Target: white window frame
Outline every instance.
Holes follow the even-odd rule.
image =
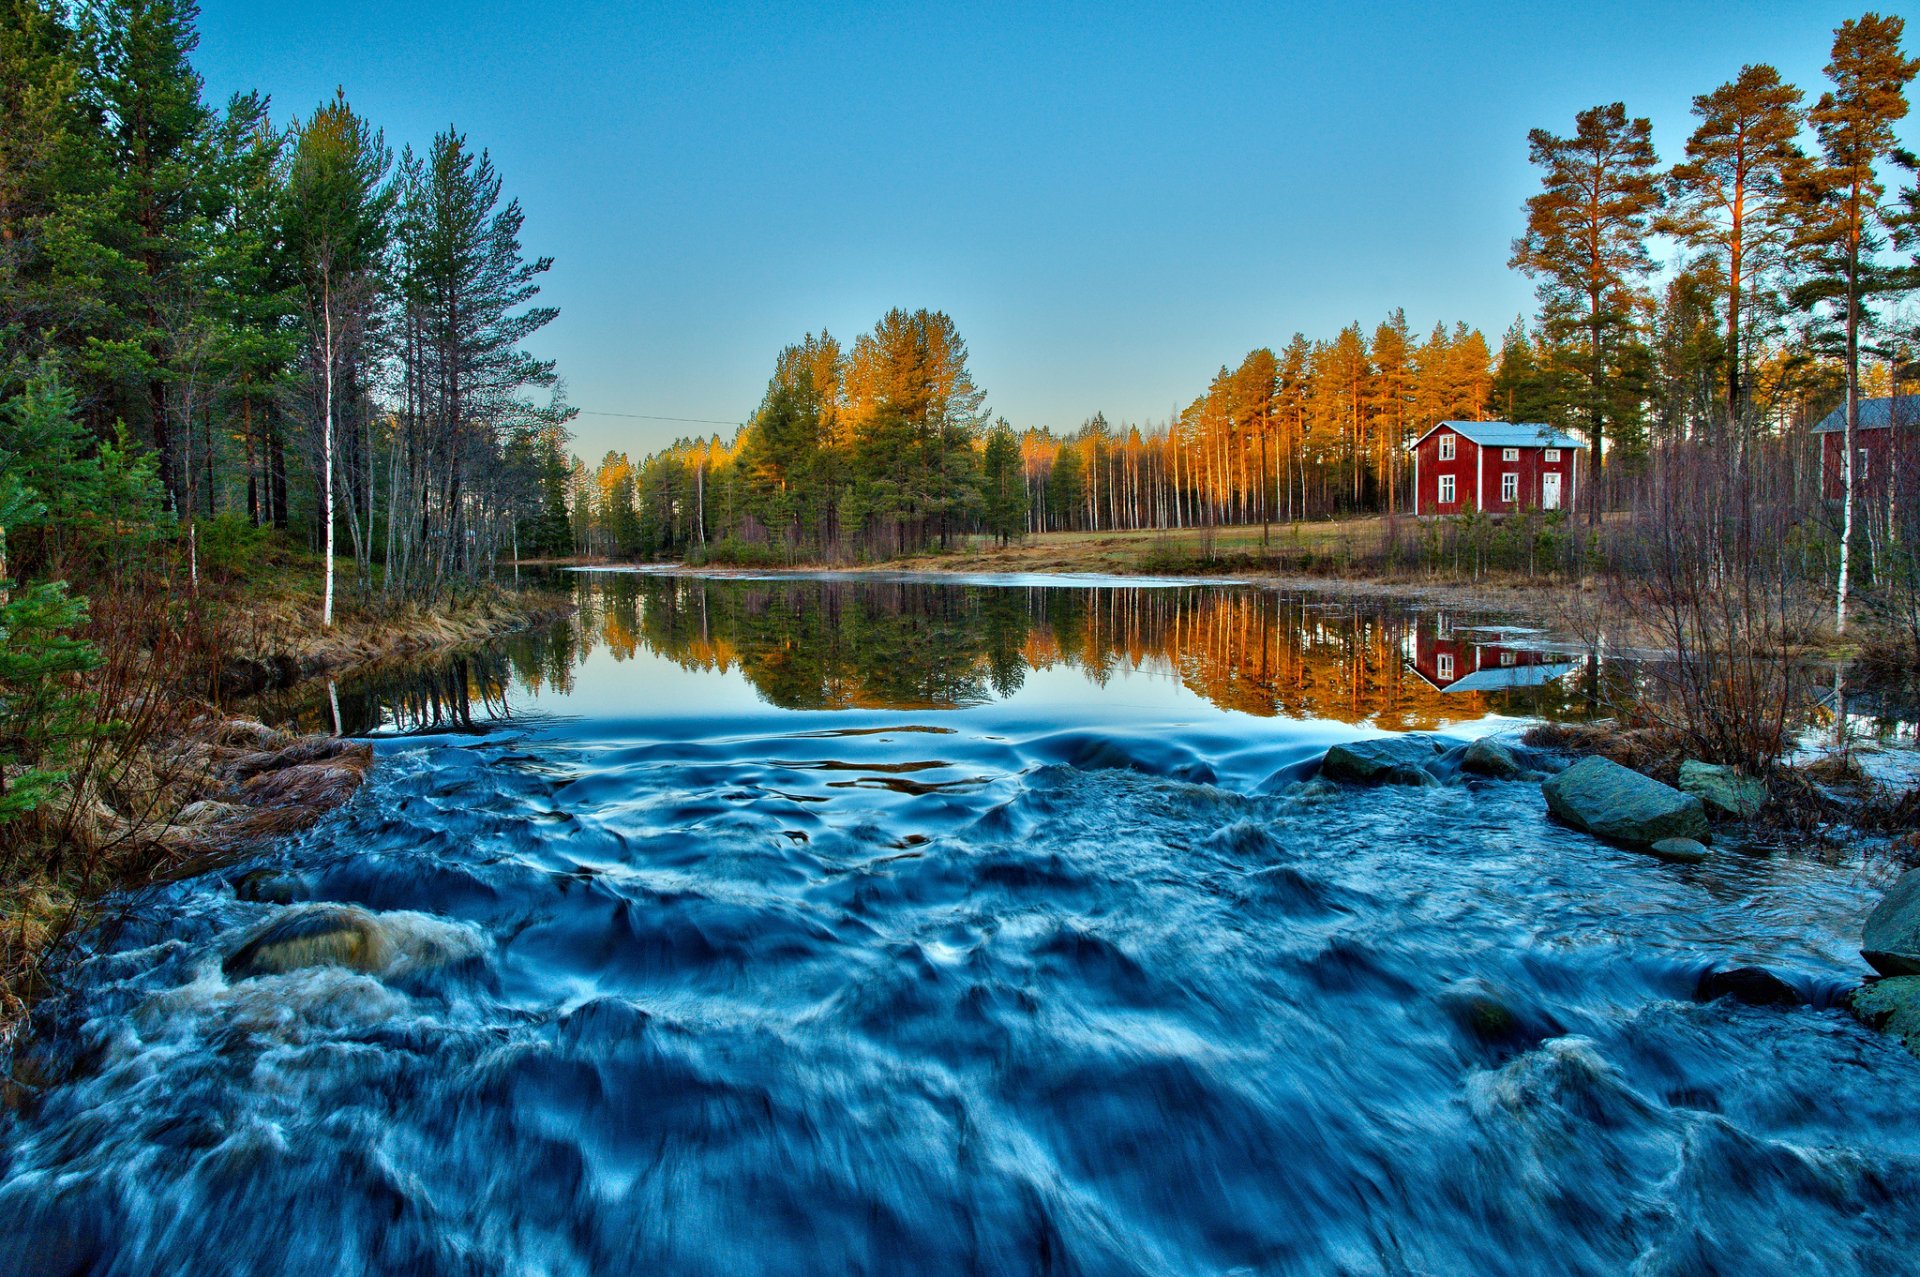
[[[1516,653],[1508,650],[1503,650],[1500,654],[1500,665],[1504,667],[1512,667],[1517,665],[1517,658]]]
[[[1509,503],[1516,503],[1519,498],[1519,476],[1517,472],[1510,471],[1501,473],[1501,501]]]
[[[1438,681],[1452,681],[1454,677],[1454,656],[1450,653],[1438,653],[1436,659],[1436,670]]]
[[[1548,448],[1544,450],[1544,461],[1547,463],[1557,463],[1561,461],[1560,449],[1556,448]]]
[[[1856,485],[1864,483],[1868,479],[1870,454],[1868,448],[1862,447],[1857,449],[1858,460],[1853,478]]]
[[[1519,458],[1519,449],[1516,447],[1508,447],[1502,449],[1502,460],[1509,462],[1517,461]]]
[[[1450,461],[1456,458],[1456,436],[1451,432],[1441,434],[1438,438],[1438,459],[1442,461]]]
[[[1457,499],[1456,481],[1454,475],[1441,475],[1438,480],[1438,500],[1440,504],[1453,504]]]

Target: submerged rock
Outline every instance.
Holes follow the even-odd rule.
[[[1724,996],[1746,1004],[1760,1006],[1798,1006],[1805,1000],[1797,990],[1766,969],[1752,966],[1707,972],[1698,982],[1694,996],[1699,1001],[1712,1001]]]
[[[1529,772],[1509,747],[1489,737],[1483,737],[1469,744],[1461,757],[1460,766],[1466,772],[1498,779],[1512,779],[1524,776]]]
[[[1354,741],[1334,746],[1322,760],[1320,775],[1326,779],[1361,784],[1388,784],[1435,787],[1440,782],[1427,768],[1441,756],[1443,746],[1431,737],[1420,735],[1400,735]]]
[[[1854,991],[1845,1002],[1848,1012],[1868,1027],[1894,1036],[1911,1052],[1920,1055],[1920,976],[1908,975],[1877,980]]]
[[[230,979],[244,979],[316,966],[341,966],[363,972],[375,972],[387,966],[394,954],[393,942],[374,915],[355,906],[321,905],[283,914],[255,931],[222,963],[222,972]]]
[[[1690,759],[1682,763],[1678,778],[1679,790],[1700,798],[1709,811],[1717,815],[1743,820],[1753,819],[1769,797],[1765,782],[1743,775],[1733,767],[1712,764]]]
[[[1886,976],[1920,976],[1920,869],[1910,869],[1899,878],[1867,919],[1863,931],[1862,956],[1877,970]]]
[[[233,880],[234,893],[238,899],[267,903],[290,904],[307,894],[307,883],[298,876],[278,869],[262,868],[246,872]]]
[[[1683,863],[1697,863],[1705,861],[1710,853],[1706,845],[1692,838],[1675,837],[1659,839],[1647,849],[1653,854],[1667,860]]]
[[[1598,836],[1639,847],[1649,847],[1665,838],[1703,839],[1709,835],[1709,823],[1701,800],[1597,755],[1583,759],[1543,784],[1542,788],[1551,814],[1570,826]]]
[[[1530,1048],[1561,1031],[1559,1024],[1548,1014],[1518,998],[1509,991],[1478,977],[1457,981],[1438,994],[1438,1003],[1456,1029],[1475,1046],[1503,1055]]]

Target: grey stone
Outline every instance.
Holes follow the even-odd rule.
[[[1322,761],[1320,775],[1326,779],[1362,784],[1392,784],[1418,786],[1435,786],[1440,782],[1427,768],[1441,756],[1443,746],[1432,737],[1421,735],[1401,735],[1354,741],[1334,746]]]
[[[1499,779],[1511,779],[1521,777],[1527,770],[1507,746],[1491,738],[1484,737],[1470,743],[1461,757],[1460,767],[1463,771]]]
[[[1702,801],[1604,758],[1597,756],[1585,758],[1543,784],[1542,789],[1552,815],[1577,829],[1634,846],[1647,847],[1666,838],[1704,839],[1711,833]]]
[[[1700,798],[1711,813],[1742,820],[1752,819],[1767,801],[1768,791],[1763,781],[1743,775],[1733,767],[1710,764],[1696,760],[1686,760],[1681,766],[1678,778],[1678,789]]]
[[[1920,1056],[1920,976],[1908,975],[1877,980],[1854,991],[1845,1002],[1848,1012],[1866,1026],[1897,1038],[1911,1052]]]
[[[1669,860],[1685,863],[1697,863],[1705,861],[1709,855],[1709,849],[1702,843],[1692,838],[1675,837],[1659,839],[1648,848],[1653,854]]]
[[[1877,970],[1887,976],[1920,976],[1920,869],[1910,869],[1899,878],[1868,917],[1863,930],[1862,956]]]

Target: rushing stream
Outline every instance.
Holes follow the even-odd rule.
[[[603,573],[579,578],[580,616],[556,631],[337,688],[342,727],[378,738],[382,765],[347,809],[243,864],[143,892],[88,944],[69,995],[43,1009],[41,1053],[66,1078],[33,1097],[0,1132],[0,1271],[29,1273],[1368,1274],[1911,1273],[1920,1229],[1920,1062],[1833,1008],[1862,974],[1858,926],[1885,879],[1857,865],[1723,851],[1703,866],[1668,865],[1548,823],[1537,783],[1471,780],[1436,789],[1357,789],[1304,780],[1329,743],[1383,730],[1434,729],[1462,738],[1587,711],[1613,671],[1470,618],[1228,587],[691,579]],[[315,900],[375,910],[393,951],[371,974],[334,966],[230,980],[221,963],[253,928]],[[1809,1002],[1790,1009],[1694,998],[1705,972],[1766,965]],[[314,728],[336,713],[324,698],[273,707]]]

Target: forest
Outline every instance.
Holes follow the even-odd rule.
[[[1915,161],[1896,136],[1917,64],[1902,51],[1902,19],[1868,14],[1836,31],[1826,83],[1811,95],[1760,64],[1697,96],[1684,153],[1664,165],[1652,144],[1652,123],[1614,102],[1579,112],[1566,134],[1536,128],[1525,142],[1541,185],[1523,210],[1509,265],[1537,282],[1539,312],[1517,318],[1495,343],[1467,324],[1439,322],[1422,338],[1402,311],[1316,339],[1300,333],[1220,367],[1192,401],[1158,421],[1114,422],[1098,411],[1076,426],[1010,423],[988,411],[954,322],[943,313],[892,311],[848,347],[824,330],[779,351],[760,407],[732,438],[690,438],[636,461],[617,451],[569,476],[574,550],[595,555],[783,560],[866,557],[947,544],[962,531],[1006,538],[1039,531],[1198,527],[1407,511],[1411,489],[1405,444],[1442,419],[1544,421],[1587,439],[1595,472],[1588,517],[1644,501],[1662,463],[1708,448],[1722,458],[1765,454],[1814,523],[1818,463],[1806,429],[1837,405],[1908,387],[1920,328],[1913,309],[1920,216]]]

